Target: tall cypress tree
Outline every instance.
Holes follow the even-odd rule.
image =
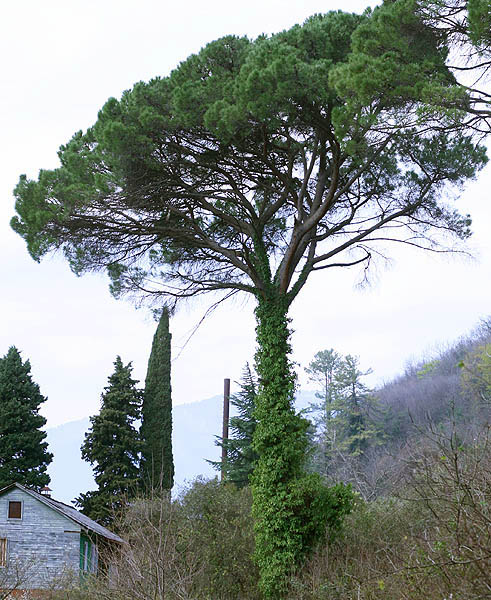
[[[141,399],[141,391],[136,388],[137,381],[131,378],[132,364],[124,366],[119,355],[114,364],[115,370],[108,380],[108,385],[102,395],[101,409],[99,414],[90,418],[91,427],[85,436],[85,440],[81,448],[83,458],[93,466],[95,480],[99,489],[81,494],[76,503],[86,515],[106,525],[111,523],[115,514],[124,506],[128,499],[135,496],[139,485],[139,456],[141,445],[139,433],[133,423],[140,417]]]
[[[142,417],[141,435],[143,440],[142,461],[142,473],[144,484],[149,488],[159,490],[169,490],[173,487],[174,469],[172,446],[172,409],[171,386],[171,335],[169,331],[169,310],[164,306],[153,340],[145,384]]]
[[[23,362],[19,352],[15,347],[11,347],[8,352],[0,361],[0,489],[14,482],[38,489],[48,484],[51,479],[45,470],[54,457],[48,450],[48,445],[45,441],[46,433],[40,429],[46,424],[46,419],[38,412],[41,404],[47,400],[41,395],[39,387],[31,378],[31,366],[28,360]]]

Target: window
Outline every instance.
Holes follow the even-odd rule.
[[[5,538],[0,538],[0,567],[6,567],[7,565],[7,539]]]
[[[9,519],[22,519],[22,502],[20,501],[9,501],[8,516]]]

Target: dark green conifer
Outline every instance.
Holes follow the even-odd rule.
[[[143,401],[141,434],[143,442],[142,459],[142,473],[144,485],[149,488],[159,490],[169,490],[173,487],[174,469],[172,446],[172,409],[171,386],[171,335],[169,331],[169,310],[164,306],[153,341],[148,366]]]
[[[139,433],[133,423],[140,417],[141,399],[141,391],[136,388],[137,381],[131,378],[132,364],[124,366],[119,355],[114,364],[115,370],[108,380],[108,384],[101,398],[101,409],[99,414],[90,418],[91,427],[85,436],[85,440],[81,448],[83,458],[93,466],[94,477],[99,489],[82,494],[77,500],[78,505],[86,515],[106,525],[111,523],[115,514],[125,506],[127,501],[137,493],[139,482],[139,455],[141,448]]]
[[[253,436],[256,426],[256,421],[254,414],[255,400],[257,396],[257,384],[253,373],[248,363],[243,372],[239,392],[231,396],[230,401],[238,413],[229,419],[231,435],[226,441],[219,437],[216,444],[221,447],[225,444],[227,452],[227,460],[225,466],[225,475],[226,481],[233,483],[239,488],[246,486],[249,482],[249,478],[252,473],[257,459],[257,455],[253,448]],[[219,471],[222,467],[221,462],[209,461]]]
[[[371,391],[362,380],[365,376],[371,373],[371,369],[363,373],[359,368],[359,358],[346,354],[335,377],[337,390],[336,394],[334,426],[337,440],[336,445],[337,449],[348,453],[354,456],[362,456],[370,441],[374,441],[379,433],[376,429],[370,415],[375,409],[375,400]]]
[[[0,361],[0,489],[14,482],[35,488],[41,488],[49,483],[50,478],[46,471],[53,456],[48,450],[48,445],[45,441],[46,433],[40,429],[46,424],[46,420],[39,412],[40,405],[47,400],[41,394],[38,385],[32,381],[30,361],[23,362],[19,352],[15,347],[11,347],[8,352]]]

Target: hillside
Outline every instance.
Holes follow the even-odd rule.
[[[408,365],[404,373],[371,392],[372,401],[360,409],[367,434],[364,449],[357,454],[349,451],[337,440],[337,446],[328,450],[329,458],[323,470],[314,465],[312,470],[317,470],[333,483],[340,481],[352,484],[366,501],[391,494],[397,485],[416,452],[438,438],[448,440],[455,436],[463,443],[472,443],[491,422],[491,319],[486,319],[467,336],[428,357]],[[322,431],[316,431],[316,450],[318,454],[322,451]]]

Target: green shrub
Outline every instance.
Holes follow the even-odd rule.
[[[206,598],[230,600],[237,598],[259,598],[256,587],[259,574],[252,558],[254,549],[253,528],[251,513],[252,500],[249,488],[238,489],[232,484],[220,484],[217,479],[206,481],[198,479],[178,501],[183,540],[199,555],[202,566],[193,586],[197,598]]]

